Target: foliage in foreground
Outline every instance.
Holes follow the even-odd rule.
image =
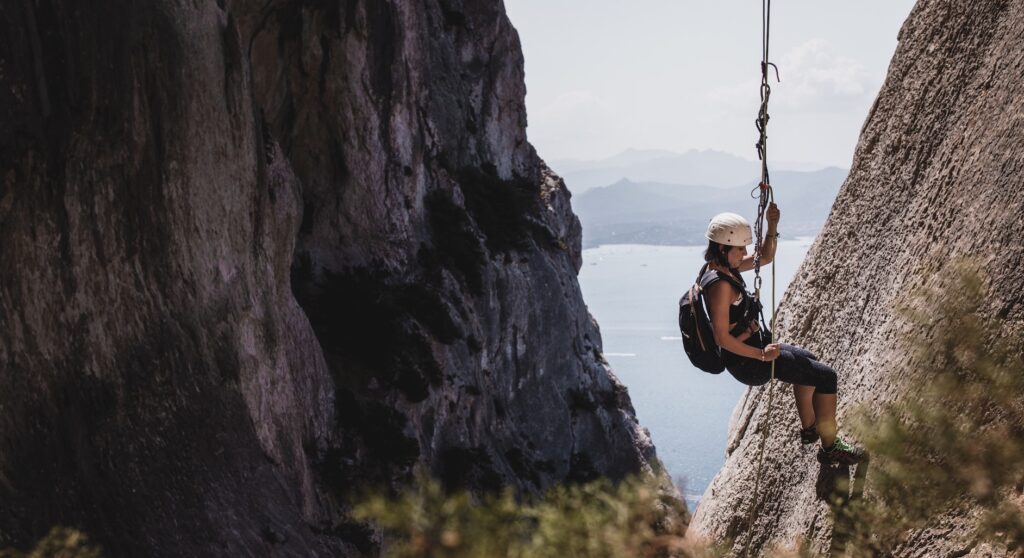
[[[63,527],[54,527],[46,536],[37,543],[33,549],[26,553],[11,549],[0,549],[0,558],[100,558],[102,554],[99,548],[92,545],[87,536],[81,532],[74,529]]]
[[[687,519],[679,504],[650,480],[631,478],[615,484],[603,479],[584,485],[558,486],[537,500],[518,502],[508,490],[500,495],[476,496],[465,493],[448,494],[434,481],[422,476],[413,488],[396,499],[372,496],[356,508],[356,518],[377,522],[385,531],[384,556],[398,558],[426,557],[473,558],[565,557],[614,558],[629,556],[694,556],[695,552],[683,542]]]
[[[852,528],[851,541],[857,555],[888,554],[941,514],[963,515],[973,509],[982,511],[970,535],[974,541],[1005,545],[1012,551],[1024,547],[1024,514],[1022,510],[1024,479],[1024,360],[1020,355],[1021,339],[1002,336],[1008,324],[983,319],[981,311],[987,292],[983,275],[973,265],[961,263],[949,289],[920,291],[902,310],[915,327],[907,340],[915,369],[914,382],[903,397],[881,409],[874,417],[862,412],[859,431],[872,457],[868,499],[852,503],[841,511]]]

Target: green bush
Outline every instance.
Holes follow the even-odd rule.
[[[355,516],[361,520],[374,522],[384,530],[383,556],[399,558],[434,557],[459,558],[566,558],[617,558],[635,556],[694,556],[694,552],[682,541],[688,518],[684,509],[650,478],[630,478],[618,483],[602,479],[588,484],[558,486],[539,498],[517,501],[510,491],[495,495],[474,496],[466,492],[446,493],[439,484],[422,475],[414,487],[397,498],[369,497],[356,507]]]
[[[906,394],[873,413],[861,412],[859,431],[872,459],[868,481],[869,497],[843,507],[844,520],[851,526],[849,554],[869,556],[888,553],[907,541],[909,535],[941,514],[963,514],[980,509],[974,532],[965,534],[975,541],[1006,545],[1012,550],[1024,546],[1024,516],[1021,505],[1024,482],[1024,360],[1020,355],[1021,339],[1003,337],[1007,325],[984,317],[982,311],[987,295],[984,276],[975,265],[960,263],[948,288],[918,291],[902,311],[914,327],[907,341],[915,371]]]
[[[74,529],[63,527],[54,527],[43,539],[39,540],[34,548],[26,553],[11,549],[0,549],[0,558],[100,558],[102,554],[99,548],[93,545],[85,534]]]

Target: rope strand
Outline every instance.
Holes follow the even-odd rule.
[[[762,279],[760,273],[763,244],[763,226],[766,210],[769,204],[774,202],[774,194],[771,186],[767,160],[767,128],[769,120],[768,107],[771,91],[768,76],[768,67],[774,67],[778,80],[778,68],[769,59],[770,17],[770,0],[762,0],[762,49],[760,97],[761,103],[755,123],[759,136],[755,145],[761,165],[761,179],[756,189],[758,201],[757,217],[755,222],[754,279],[754,296],[759,302]],[[744,549],[744,555],[749,557],[755,531],[751,521],[758,503],[763,465],[765,443],[770,433],[775,380],[775,361],[772,360],[770,370],[770,382],[768,386],[768,400],[765,414],[764,431],[759,444],[754,488],[747,514],[746,523],[749,533]],[[767,331],[771,334],[770,341],[776,344],[775,329],[776,318],[775,305],[775,257],[772,261],[771,318]],[[764,324],[762,312],[761,320]]]

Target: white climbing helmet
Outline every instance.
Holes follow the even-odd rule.
[[[715,243],[731,246],[746,246],[753,242],[751,227],[748,221],[738,214],[726,212],[715,215],[709,223],[705,237]]]

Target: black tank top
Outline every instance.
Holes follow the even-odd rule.
[[[741,286],[739,287],[729,282],[732,292],[739,290],[739,297],[730,300],[729,313],[729,324],[735,323],[739,325],[743,321],[750,318],[745,318],[748,308],[747,299],[748,295],[745,289],[745,283],[740,272],[734,268],[730,268],[731,278]],[[719,272],[720,276],[724,275]]]
[[[733,278],[743,287],[738,289],[735,285],[731,285],[733,292],[740,289],[739,304],[736,299],[730,300],[729,315],[729,323],[738,324],[731,332],[734,336],[738,336],[749,326],[749,322],[758,319],[757,304],[752,297],[746,290],[746,285],[738,269],[730,269]],[[752,335],[743,343],[756,348],[762,348],[772,341],[767,333],[761,331],[757,334]],[[727,367],[734,366],[742,360],[753,360],[722,350],[722,357]]]
[[[730,304],[729,311],[729,323],[735,323],[739,325],[745,318],[746,312],[745,297],[741,294],[739,302],[734,301]]]

